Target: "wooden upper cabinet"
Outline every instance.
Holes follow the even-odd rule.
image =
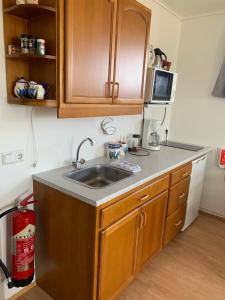
[[[163,243],[164,230],[166,217],[167,200],[168,196],[168,190],[150,201],[142,207],[140,213],[142,218],[139,245],[139,250],[137,266],[138,271],[146,261],[160,250],[161,250]]]
[[[112,43],[115,15],[115,0],[67,0],[65,3],[65,13],[66,39],[65,44],[66,82],[66,103],[112,103],[112,99],[110,82],[112,81],[111,67],[112,63]]]
[[[98,300],[105,300],[114,299],[118,292],[127,284],[131,281],[134,275],[137,242],[138,228],[138,222],[139,218],[138,211],[137,209],[130,214],[126,216],[119,221],[115,223],[100,233],[100,242],[99,265],[99,287]]]
[[[114,89],[114,97],[113,102],[119,104],[136,104],[144,102],[144,89],[146,65],[146,57],[150,26],[151,14],[149,10],[141,4],[133,0],[118,0],[117,17],[116,43],[114,73],[115,88]]]

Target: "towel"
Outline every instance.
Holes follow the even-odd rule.
[[[215,85],[213,90],[212,95],[218,97],[225,98],[225,58],[220,72]]]

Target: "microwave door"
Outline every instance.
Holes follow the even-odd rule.
[[[155,76],[155,80],[154,84],[153,95],[152,99],[155,103],[157,102],[170,101],[171,97],[173,81],[173,75],[174,74],[163,71],[157,70]]]

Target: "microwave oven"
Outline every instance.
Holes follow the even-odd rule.
[[[147,69],[147,73],[145,91],[145,104],[170,104],[174,103],[177,81],[177,73],[171,72],[158,68],[154,68],[148,67]]]

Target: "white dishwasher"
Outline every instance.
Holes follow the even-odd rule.
[[[189,189],[189,193],[187,203],[187,207],[185,221],[182,231],[183,231],[192,224],[194,220],[198,217],[199,213],[200,204],[202,195],[203,185],[207,156],[205,155],[197,159],[192,162],[192,169],[190,185]]]

